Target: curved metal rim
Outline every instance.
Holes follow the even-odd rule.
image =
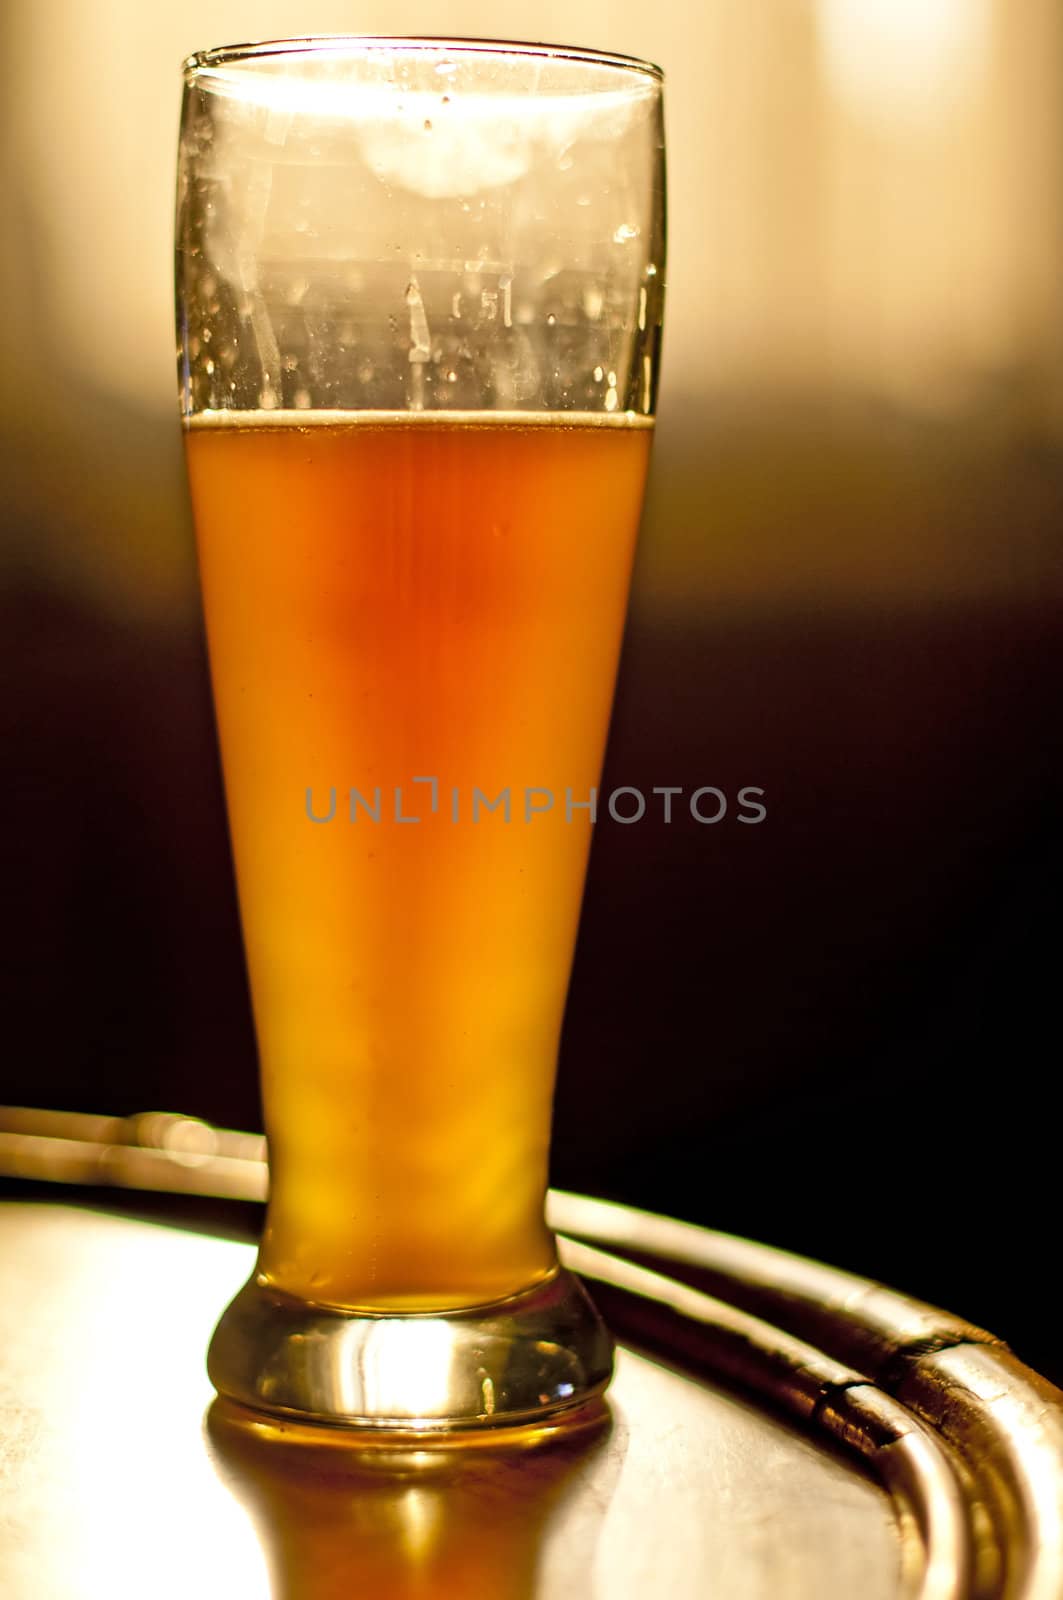
[[[882,1482],[895,1505],[902,1544],[906,1520],[914,1523],[921,1548],[915,1563],[921,1571],[914,1600],[967,1600],[978,1553],[961,1488],[946,1451],[930,1429],[859,1373],[766,1322],[698,1290],[589,1245],[562,1238],[564,1264],[595,1284],[595,1295],[615,1329],[668,1355],[678,1334],[686,1361],[743,1388],[796,1418],[806,1428],[853,1456]],[[632,1314],[631,1300],[651,1303],[655,1311],[649,1327]],[[660,1309],[669,1314],[668,1343],[660,1342]]]
[[[974,1595],[980,1600],[1060,1600],[1063,1595],[1063,1393],[1017,1360],[1002,1341],[969,1323],[869,1280],[793,1254],[610,1202],[551,1190],[547,1219],[559,1233],[594,1242],[567,1248],[565,1261],[592,1279],[668,1305],[707,1330],[703,1358],[707,1367],[800,1415],[811,1405],[805,1421],[856,1449],[891,1488],[884,1452],[901,1439],[885,1442],[868,1429],[867,1398],[874,1397],[871,1415],[894,1406],[911,1424],[902,1494],[912,1495],[927,1554],[919,1598]],[[720,1297],[653,1272],[608,1254],[600,1245],[696,1272]],[[957,1534],[942,1485],[941,1470],[951,1475],[966,1512],[966,1555],[949,1589],[949,1571],[958,1558]],[[852,1363],[839,1388],[826,1362]]]

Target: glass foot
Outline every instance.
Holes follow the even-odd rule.
[[[537,1422],[581,1405],[604,1389],[613,1372],[613,1341],[580,1281],[563,1268],[532,1289],[490,1304],[444,1312],[404,1313],[353,1311],[305,1302],[251,1279],[221,1317],[208,1353],[208,1373],[218,1392],[251,1408],[301,1420],[365,1430],[436,1433]]]

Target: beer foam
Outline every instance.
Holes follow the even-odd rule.
[[[223,428],[295,428],[367,426],[371,427],[416,425],[427,426],[524,428],[531,426],[550,426],[563,429],[576,428],[644,429],[654,427],[655,417],[629,411],[616,413],[546,411],[444,410],[400,411],[296,409],[248,410],[225,409],[202,411],[183,417],[185,429]]]

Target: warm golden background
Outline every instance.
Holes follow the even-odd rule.
[[[312,30],[533,36],[650,56],[667,71],[671,258],[660,430],[606,784],[763,785],[770,813],[765,824],[601,826],[563,1050],[555,1178],[794,1246],[891,1279],[998,1327],[1031,1359],[1057,1367],[1042,1319],[1043,1239],[1057,1223],[1061,1106],[1058,1033],[1063,569],[1063,11],[1056,0],[548,0],[531,11],[473,0],[383,4],[9,0],[0,23],[0,154],[4,194],[0,432],[6,565],[2,628],[14,654],[3,697],[15,811],[4,836],[15,888],[1,1098],[119,1112],[161,1106],[249,1126],[257,1115],[254,1061],[214,746],[175,408],[170,256],[180,59],[195,47]]]

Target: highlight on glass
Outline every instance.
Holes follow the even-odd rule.
[[[589,799],[601,769],[653,427],[664,289],[664,151],[660,71],[639,61],[576,49],[458,40],[333,38],[212,50],[186,62],[177,213],[177,310],[181,401],[226,794],[260,1059],[272,1189],[255,1273],[219,1322],[208,1358],[213,1384],[229,1397],[267,1411],[354,1427],[438,1432],[552,1418],[603,1390],[612,1370],[612,1342],[581,1284],[563,1268],[543,1217],[557,1052],[592,828],[590,809],[548,809],[518,828],[491,799],[530,788]],[[308,814],[306,795],[377,796],[323,827]],[[454,818],[448,797],[476,786],[486,803]],[[390,801],[422,779],[416,817]]]

